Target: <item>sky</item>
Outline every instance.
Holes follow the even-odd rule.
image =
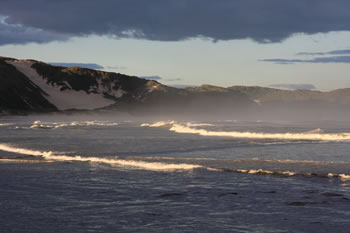
[[[340,88],[350,87],[350,1],[345,0],[198,0],[101,0],[1,0],[0,17],[0,55],[21,59],[33,59],[64,66],[81,66],[153,79],[167,85],[178,86],[197,86],[203,84],[208,84],[226,87],[236,85],[263,86],[290,89],[313,89],[325,91]]]

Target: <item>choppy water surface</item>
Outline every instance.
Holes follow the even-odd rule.
[[[0,232],[348,232],[350,225],[350,128],[343,122],[301,123],[297,124],[285,123],[222,121],[206,122],[164,121],[133,121],[87,118],[79,121],[73,117],[60,118],[54,117],[9,117],[0,119]]]

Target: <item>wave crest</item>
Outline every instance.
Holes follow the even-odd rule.
[[[95,164],[106,164],[112,166],[133,169],[138,169],[163,172],[186,171],[190,171],[194,169],[204,169],[210,172],[225,172],[244,173],[254,175],[283,176],[287,177],[291,176],[308,177],[336,178],[345,181],[350,181],[350,176],[347,172],[350,166],[350,163],[342,162],[301,161],[283,160],[267,160],[255,158],[251,159],[229,160],[225,160],[194,158],[146,157],[129,157],[121,159],[117,157],[110,158],[98,157],[87,157],[76,155],[75,156],[61,155],[57,152],[47,151],[40,151],[14,147],[6,144],[0,144],[0,150],[20,154],[33,156],[29,159],[23,156],[17,157],[0,157],[0,162],[26,162],[30,163],[39,162],[85,162]],[[35,160],[32,157],[38,157],[43,160]]]
[[[229,132],[221,131],[209,131],[205,129],[200,129],[189,127],[185,125],[179,124],[173,124],[169,130],[178,133],[191,134],[195,134],[203,136],[212,136],[240,138],[257,139],[271,139],[294,140],[308,140],[331,141],[346,141],[350,140],[350,133],[323,133],[319,130],[311,132],[297,133],[270,133],[248,132],[243,132],[233,131]]]
[[[175,164],[156,162],[148,162],[132,160],[128,160],[118,159],[117,157],[112,159],[108,158],[90,157],[74,156],[60,155],[56,155],[51,151],[46,152],[40,151],[31,150],[22,148],[18,148],[3,144],[0,144],[0,150],[21,154],[30,155],[41,157],[47,160],[60,161],[88,162],[91,163],[101,163],[110,165],[114,166],[135,168],[154,171],[165,171],[188,170],[192,170],[198,168],[202,168],[202,165],[190,164]]]
[[[140,126],[143,127],[160,127],[171,126],[177,122],[173,121],[158,121],[160,122],[156,122],[152,124],[146,123],[141,124]]]
[[[326,133],[320,128],[306,132],[298,133],[289,133],[291,132],[283,133],[275,133],[253,132],[225,131],[212,131],[205,129],[198,128],[196,127],[211,126],[216,126],[212,124],[198,123],[193,123],[189,122],[185,123],[179,123],[175,121],[160,121],[152,124],[144,123],[139,126],[144,127],[169,127],[169,131],[185,134],[195,134],[203,136],[222,137],[242,138],[253,139],[269,139],[292,140],[302,140],[325,141],[350,141],[350,133]]]
[[[151,124],[147,123],[144,123],[139,126],[143,127],[171,127],[176,124],[179,124],[175,121],[160,121]],[[197,123],[191,122],[187,122],[183,124],[187,126],[188,127],[196,127],[215,126],[214,124],[204,123]]]
[[[14,124],[12,123],[0,123],[0,127],[7,126],[12,126]]]
[[[67,127],[76,127],[81,126],[79,127],[92,126],[116,126],[120,124],[118,123],[113,122],[95,121],[83,121],[63,122],[56,122],[50,123],[38,121],[34,121],[30,128],[49,129],[55,129]]]

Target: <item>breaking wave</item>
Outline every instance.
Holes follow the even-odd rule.
[[[10,126],[14,124],[12,123],[0,123],[0,127],[3,126]]]
[[[253,158],[254,159],[226,160],[220,160],[212,158],[187,158],[165,157],[128,157],[123,159],[116,157],[111,158],[97,157],[86,157],[77,155],[75,156],[61,155],[57,152],[47,151],[40,151],[14,147],[6,144],[0,144],[0,150],[28,156],[6,157],[0,157],[0,162],[26,162],[30,163],[41,162],[85,162],[95,164],[106,164],[112,166],[134,169],[139,169],[153,171],[162,171],[166,172],[181,171],[187,171],[195,169],[203,169],[212,172],[226,172],[243,173],[255,175],[263,175],[289,177],[291,176],[308,177],[336,178],[345,181],[350,180],[350,174],[346,174],[350,169],[350,163],[344,162],[301,161],[285,160],[273,160]],[[36,157],[42,160],[35,160]]]
[[[206,129],[194,128],[201,126],[209,126],[209,124],[194,124],[188,123],[182,124],[172,121],[166,122],[157,122],[153,124],[143,124],[140,126],[157,127],[169,127],[169,130],[177,133],[188,134],[195,134],[203,136],[230,137],[235,138],[258,139],[269,139],[292,140],[302,140],[325,141],[350,141],[350,133],[324,133],[322,129],[316,129],[311,131],[299,133],[289,133],[291,132],[283,133],[274,133],[252,132],[226,131],[211,131]]]
[[[168,127],[172,126],[178,122],[174,121],[160,121],[151,124],[147,123],[144,123],[139,126],[143,127]],[[214,124],[202,123],[198,123],[188,122],[184,124],[188,127],[196,127],[215,126]]]
[[[39,121],[35,121],[30,127],[31,128],[50,129],[55,129],[67,127],[74,127],[81,126],[79,127],[90,126],[116,126],[120,123],[107,122],[99,121],[84,121],[64,122],[60,122],[48,123]]]
[[[160,127],[171,126],[177,122],[173,121],[158,121],[160,122],[151,123],[153,124],[145,123],[144,123],[139,126],[144,127]]]
[[[189,127],[179,124],[173,124],[169,130],[178,133],[197,134],[203,136],[214,136],[229,137],[240,138],[263,139],[272,139],[295,140],[309,140],[332,141],[345,141],[350,140],[350,133],[326,133],[316,132],[294,133],[270,133],[248,132],[240,132],[234,131],[230,132],[220,131],[209,131],[205,129],[197,129]]]
[[[51,151],[46,152],[40,151],[31,150],[22,148],[18,148],[3,144],[0,144],[0,150],[21,154],[36,156],[41,157],[47,160],[59,161],[64,162],[68,161],[69,162],[82,162],[97,163],[101,163],[110,165],[115,166],[128,167],[148,170],[155,171],[165,171],[188,170],[192,170],[198,168],[203,168],[199,165],[189,164],[174,164],[155,162],[148,162],[132,160],[127,160],[115,158],[112,159],[108,158],[90,157],[74,156],[60,155],[56,155]]]

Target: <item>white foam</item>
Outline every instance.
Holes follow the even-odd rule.
[[[14,124],[12,123],[0,123],[0,127],[6,126],[10,126]]]
[[[141,169],[155,171],[165,171],[188,170],[192,170],[198,168],[202,168],[202,166],[193,164],[171,164],[156,162],[148,162],[132,160],[128,160],[118,159],[117,157],[112,159],[108,158],[91,157],[73,156],[60,155],[56,155],[51,151],[45,152],[13,147],[5,144],[0,144],[0,150],[21,154],[37,156],[41,157],[47,160],[62,161],[68,161],[96,163],[101,163],[108,164],[113,166],[126,167]]]
[[[350,175],[344,174],[338,174],[328,173],[328,177],[336,177],[341,179],[342,180],[350,180]]]
[[[49,102],[56,106],[59,110],[78,109],[86,109],[90,110],[105,107],[115,103],[115,101],[108,99],[104,98],[103,94],[97,94],[91,93],[89,94],[83,91],[77,91],[69,89],[61,91],[61,87],[48,84],[44,78],[38,74],[36,70],[31,67],[34,62],[23,60],[16,61],[6,61],[7,63],[15,66],[17,70],[21,72],[26,76],[36,85],[48,95],[43,95]]]
[[[107,126],[116,126],[120,124],[115,122],[94,121],[83,121],[63,122],[52,122],[54,123],[47,122],[35,121],[32,126],[29,127],[32,128],[51,129],[55,129],[67,127],[83,126],[81,127],[88,126],[102,126],[100,127]]]
[[[322,133],[325,131],[319,128],[306,132],[311,134],[314,133]]]
[[[51,155],[52,153],[51,151],[47,152],[36,151],[22,148],[18,148],[10,146],[6,144],[0,144],[0,150],[15,153],[28,155],[37,156],[42,156]]]
[[[343,180],[350,180],[350,175],[343,174],[339,174],[339,178]]]
[[[197,134],[203,136],[212,136],[227,137],[240,138],[263,139],[272,139],[295,140],[309,140],[332,141],[345,141],[350,140],[350,133],[318,133],[314,132],[296,133],[271,133],[249,132],[243,132],[233,131],[229,132],[221,131],[210,131],[203,129],[192,128],[185,125],[174,123],[169,130],[178,133],[193,134]]]
[[[153,124],[145,123],[144,123],[139,126],[144,127],[159,127],[170,126],[176,123],[175,121],[158,121],[160,122],[151,123]]]
[[[137,156],[130,159],[119,159],[118,157],[108,158],[95,157],[71,156],[65,155],[58,152],[30,150],[31,149],[19,148],[5,144],[0,144],[0,150],[19,154],[30,155],[40,157],[45,160],[38,160],[38,162],[52,162],[56,161],[63,162],[85,162],[95,164],[107,164],[111,166],[122,167],[134,169],[140,169],[154,171],[170,171],[191,170],[199,168],[205,169],[209,171],[220,172],[226,171],[224,169],[212,167],[205,167],[197,164],[177,163],[151,162],[137,160]],[[314,173],[300,173],[289,171],[280,171],[261,169],[238,169],[234,171],[242,173],[261,175],[275,175],[294,176],[296,175],[313,176]],[[328,177],[333,178],[331,177],[338,178],[345,181],[350,180],[350,175],[344,174],[328,173]],[[7,162],[17,161],[17,159],[12,159],[6,158],[4,159],[0,159],[0,161]],[[19,162],[33,162],[33,160],[20,159]],[[144,159],[156,159],[153,157],[145,157]],[[158,158],[163,160],[162,156]],[[166,157],[165,160],[169,160]]]
[[[150,123],[144,123],[139,126],[143,127],[159,127],[172,126],[178,122],[174,121],[158,121],[160,122]],[[197,127],[210,126],[214,126],[216,125],[205,123],[199,123],[187,122],[184,124],[188,127]]]
[[[293,176],[297,174],[294,172],[286,171],[282,171],[284,172],[280,172],[280,174],[284,175]]]
[[[32,124],[34,125],[30,126],[30,128],[35,128],[46,129],[50,129],[53,128],[48,125],[40,124]]]
[[[239,169],[236,171],[241,173],[256,174],[261,174],[268,175],[277,174],[289,176],[293,176],[297,174],[295,172],[285,171],[278,171],[278,172],[266,170],[260,169],[251,169],[247,170],[243,169]]]
[[[85,125],[84,124],[88,126],[116,126],[120,124],[118,123],[109,122],[91,121],[86,121],[81,124]]]

